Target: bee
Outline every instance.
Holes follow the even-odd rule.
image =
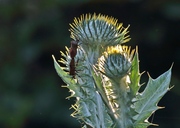
[[[73,76],[74,79],[75,77],[75,59],[74,59],[77,53],[78,42],[73,40],[72,42],[71,40],[71,46],[69,52],[70,58],[71,56],[70,67],[69,74]]]

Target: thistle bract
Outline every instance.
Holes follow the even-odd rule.
[[[79,43],[75,50],[75,54],[72,57],[71,49],[66,48],[66,53],[61,52],[63,57],[58,61],[66,65],[62,68],[57,62],[53,56],[55,68],[58,74],[67,85],[66,87],[70,90],[71,94],[68,98],[75,97],[77,102],[70,108],[74,109],[72,116],[83,122],[83,128],[89,127],[96,128],[146,128],[150,125],[155,125],[147,121],[152,113],[161,108],[157,106],[158,102],[169,89],[171,74],[171,68],[156,79],[150,78],[144,91],[138,92],[141,86],[140,81],[141,75],[139,72],[139,66],[138,51],[127,46],[122,46],[122,44],[130,40],[128,33],[128,27],[124,28],[121,23],[117,23],[117,19],[103,15],[87,14],[74,19],[74,22],[70,24],[71,38]],[[74,71],[72,74],[72,66]]]

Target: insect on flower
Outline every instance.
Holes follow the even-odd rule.
[[[71,58],[70,65],[70,72],[69,70],[70,75],[74,76],[72,77],[75,78],[75,62],[74,57],[76,56],[77,52],[78,42],[73,40],[72,42],[71,40],[71,46],[69,52]]]

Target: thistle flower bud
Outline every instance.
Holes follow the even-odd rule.
[[[127,30],[129,26],[126,28],[125,29],[122,25],[122,23],[117,23],[118,20],[112,17],[105,16],[100,14],[98,15],[94,14],[94,15],[87,14],[85,15],[81,15],[81,17],[80,18],[76,18],[74,19],[74,23],[70,24],[71,27],[69,31],[71,32],[71,37],[73,40],[77,40],[79,41],[79,45],[85,50],[89,59],[91,57],[95,59],[93,60],[90,59],[90,63],[91,62],[94,64],[108,46],[115,46],[129,41],[130,39],[128,34],[127,36],[128,31]]]
[[[128,46],[124,46],[116,45],[118,46],[114,46],[108,47],[106,52],[100,57],[99,62],[99,70],[106,76],[110,78],[117,79],[121,78],[128,74],[130,71],[131,67],[131,63],[133,56],[135,50],[132,50],[132,52],[130,52],[130,48],[126,47]]]

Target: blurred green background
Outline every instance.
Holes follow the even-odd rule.
[[[85,13],[102,13],[119,19],[119,22],[123,22],[125,27],[130,24],[130,33],[132,40],[126,45],[131,45],[134,49],[137,44],[139,46],[140,66],[141,73],[144,70],[149,72],[153,78],[155,78],[170,68],[171,65],[174,61],[172,81],[171,84],[176,86],[171,91],[166,94],[164,98],[160,101],[159,105],[167,108],[157,111],[152,122],[160,124],[159,128],[180,128],[180,73],[180,14],[180,4],[179,0],[158,0],[154,1],[148,0],[77,0],[0,0],[0,128],[80,128],[80,123],[69,115],[74,111],[69,109],[74,100],[65,100],[70,94],[66,88],[60,88],[63,83],[54,70],[52,57],[50,55],[54,54],[56,58],[60,58],[60,50],[65,51],[65,45],[69,47],[70,43],[69,23],[73,22],[73,18]],[[142,83],[147,81],[147,72],[142,77]]]

